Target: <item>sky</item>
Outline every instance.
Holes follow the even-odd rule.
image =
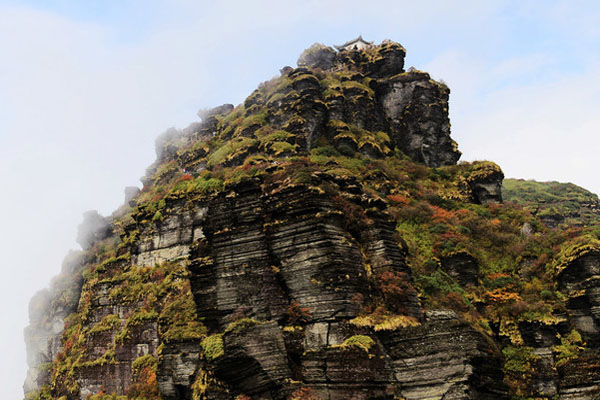
[[[596,168],[600,118],[600,1],[428,1],[287,0],[283,1],[115,0],[0,0],[0,178],[4,183],[0,198],[0,266],[3,278],[0,282],[0,343],[4,360],[0,366],[0,399],[21,399],[26,367],[22,330],[27,324],[27,305],[30,297],[60,271],[61,261],[70,248],[78,249],[74,236],[83,212],[94,208],[107,216],[122,203],[124,186],[141,186],[139,179],[154,158],[154,138],[171,126],[182,128],[197,120],[196,111],[226,103],[239,104],[261,82],[276,76],[284,65],[294,66],[301,51],[314,43],[339,44],[360,35],[377,43],[389,38],[402,44],[407,50],[406,65],[430,72],[433,78],[443,80],[451,87],[450,108],[453,136],[467,161],[486,159],[499,163],[507,177],[572,182],[600,194]]]

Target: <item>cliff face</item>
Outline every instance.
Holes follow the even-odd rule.
[[[140,193],[128,189],[125,205],[107,219],[89,212],[78,236],[84,250],[67,258],[60,275],[32,300],[26,338],[30,368],[25,388],[27,399],[413,399],[592,398],[599,389],[598,361],[600,244],[593,230],[564,231],[547,227],[520,206],[502,203],[500,167],[490,162],[456,163],[460,154],[450,136],[448,114],[448,88],[421,71],[403,72],[404,50],[398,43],[386,42],[363,51],[338,51],[316,44],[301,55],[298,68],[285,67],[279,77],[264,83],[237,107],[226,105],[200,113],[202,120],[181,131],[171,129],[157,139],[157,161],[149,167]]]

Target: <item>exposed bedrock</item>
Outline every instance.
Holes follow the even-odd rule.
[[[249,96],[243,103],[243,115],[256,120],[239,130],[229,129],[219,132],[216,121],[232,111],[227,105],[199,113],[204,120],[183,130],[170,129],[157,139],[156,146],[158,161],[148,169],[148,177],[155,171],[157,165],[167,159],[190,156],[190,152],[178,152],[201,138],[210,138],[214,133],[230,140],[235,135],[251,139],[265,123],[276,129],[281,129],[294,135],[287,142],[297,146],[296,152],[308,151],[321,145],[319,139],[326,138],[347,153],[357,151],[371,158],[381,158],[396,149],[406,154],[416,161],[435,167],[456,164],[461,154],[450,135],[449,106],[449,90],[446,85],[435,81],[425,72],[404,70],[405,49],[397,43],[387,41],[377,46],[364,50],[353,50],[337,53],[330,47],[316,44],[302,54],[298,62],[298,68],[285,67],[279,80],[266,82]],[[254,148],[249,148],[226,161],[225,165],[239,165]],[[373,135],[371,139],[356,137],[358,131],[362,136]],[[197,166],[192,164],[188,171],[198,171]],[[382,139],[378,132],[386,134],[386,140]]]
[[[473,285],[477,284],[479,276],[479,266],[476,259],[471,255],[465,252],[457,252],[441,259],[441,267],[462,286]]]
[[[390,78],[379,86],[379,98],[386,116],[391,122],[394,144],[413,159],[434,167],[455,164],[461,154],[457,148],[457,144],[450,137],[450,124],[448,116],[448,105],[449,89],[444,85],[430,79],[429,74],[421,72],[408,72]]]
[[[559,393],[560,400],[572,400],[595,399],[600,398],[600,352],[596,349],[592,350],[588,350],[576,360],[558,368],[558,372],[560,376]]]
[[[135,380],[134,362],[147,355],[158,358],[156,378],[160,392],[165,399],[191,399],[197,382],[202,382],[203,397],[224,400],[242,393],[256,399],[283,399],[298,393],[311,393],[325,399],[441,399],[480,399],[505,398],[501,364],[497,349],[453,312],[422,312],[392,221],[359,187],[324,174],[313,179],[330,179],[348,190],[332,196],[308,184],[272,185],[257,181],[246,181],[212,198],[197,200],[174,199],[168,201],[161,217],[153,222],[132,221],[124,228],[126,233],[135,229],[139,238],[129,246],[130,258],[119,258],[107,267],[122,271],[167,263],[185,264],[190,276],[176,278],[190,283],[197,314],[223,351],[209,358],[199,339],[167,340],[160,328],[164,318],[141,313],[145,301],[127,297],[128,283],[120,278],[88,281],[84,327],[88,331],[85,349],[72,373],[78,389],[76,398],[83,399],[102,390],[108,393],[126,394]],[[357,323],[355,319],[373,311],[367,304],[386,302],[390,313],[414,326],[399,324],[375,330],[372,325]],[[389,298],[376,283],[385,275],[403,279],[404,295]],[[478,276],[469,259],[454,262],[458,281],[472,282]],[[342,211],[360,204],[364,212],[351,217]],[[32,312],[32,320],[47,312]],[[67,386],[58,386],[59,393],[67,393]],[[47,303],[47,295],[41,294],[42,305]]]
[[[573,325],[582,336],[589,348],[576,358],[557,368],[559,377],[557,386],[560,399],[593,399],[600,398],[600,353],[597,348],[600,343],[600,254],[595,248],[583,247],[574,250],[577,255],[568,260],[558,274],[557,279],[558,287],[568,298],[566,304],[569,318]]]
[[[190,253],[191,282],[199,315],[203,315],[210,329],[219,333],[242,318],[258,321],[242,331],[225,333],[223,337],[224,355],[214,363],[213,372],[218,379],[238,392],[249,394],[258,399],[280,399],[294,391],[289,381],[300,382],[324,398],[357,399],[390,398],[395,392],[409,398],[492,398],[503,393],[497,355],[491,350],[479,351],[487,342],[453,314],[430,315],[422,327],[376,335],[368,328],[361,328],[349,322],[361,313],[361,299],[372,295],[367,275],[395,271],[407,272],[402,251],[392,239],[393,226],[381,216],[359,237],[354,237],[329,198],[302,186],[282,187],[266,196],[257,184],[237,187],[235,193],[206,203],[200,226],[189,226],[179,231],[203,231],[203,236],[194,241]],[[433,384],[428,379],[419,383],[419,375],[407,378],[405,369],[408,359],[403,349],[413,347],[398,341],[407,334],[412,335],[413,340],[430,340],[430,344],[421,347],[421,378],[435,374],[436,388],[421,397],[418,386],[429,387]],[[347,339],[365,335],[374,342],[368,349],[344,344]],[[421,319],[417,298],[408,298],[403,311]],[[438,339],[460,336],[464,339],[448,347]],[[499,391],[486,397],[485,382],[493,382]],[[461,367],[444,366],[450,354]],[[367,239],[368,246],[361,245],[361,239]],[[364,266],[368,263],[372,266],[369,273]]]
[[[507,398],[507,389],[502,383],[503,376],[501,372],[502,358],[498,350],[489,340],[460,320],[454,312],[438,311],[427,312],[426,322],[421,326],[379,335],[393,360],[394,374],[402,390],[402,395],[407,399],[498,399]]]
[[[567,308],[577,330],[584,335],[587,340],[596,344],[600,344],[600,253],[593,251],[571,261],[560,273],[558,277],[558,284],[560,289],[568,295]]]

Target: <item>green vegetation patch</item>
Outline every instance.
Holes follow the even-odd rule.
[[[561,366],[566,364],[578,358],[585,345],[581,336],[577,330],[573,329],[570,333],[564,336],[558,335],[561,341],[561,345],[557,345],[552,348],[556,358],[556,366]]]
[[[588,254],[594,253],[595,254],[600,254],[600,240],[590,235],[584,235],[564,244],[554,263],[554,267],[556,274],[559,274],[574,261]]]
[[[95,334],[99,333],[113,330],[120,326],[121,321],[118,315],[113,314],[109,314],[91,328],[88,333],[91,334]]]
[[[571,183],[547,182],[539,182],[531,180],[513,179],[504,179],[502,190],[504,200],[518,204],[531,213],[544,221],[557,224],[561,228],[567,228],[571,226],[584,227],[582,226],[600,225],[600,202],[597,195],[591,192]]]
[[[207,163],[208,166],[213,166],[225,163],[250,152],[250,149],[254,147],[257,143],[256,139],[244,137],[234,139],[219,147],[208,156]]]
[[[371,337],[364,335],[355,335],[345,340],[342,344],[333,347],[345,349],[352,348],[358,348],[363,350],[368,353],[373,345],[375,345],[375,341]]]
[[[260,324],[257,320],[250,318],[242,318],[229,324],[226,328],[225,333],[230,333],[239,334],[244,332],[253,326]]]
[[[505,358],[504,371],[506,375],[505,380],[509,385],[513,396],[517,398],[523,398],[528,397],[532,394],[531,379],[535,373],[536,363],[541,358],[533,353],[533,348],[525,346],[514,347],[510,345],[501,350]]]
[[[113,269],[108,272],[109,276],[101,280],[91,275],[83,285],[79,311],[66,319],[62,350],[57,356],[51,379],[56,394],[75,395],[79,389],[75,378],[77,369],[119,362],[116,352],[116,346],[129,340],[134,329],[138,326],[149,323],[157,327],[162,342],[195,340],[205,338],[206,330],[197,315],[191,293],[187,268],[181,263],[174,262],[148,267],[130,266],[121,270]],[[110,286],[109,298],[114,302],[129,306],[133,312],[122,322],[119,316],[110,314],[97,323],[92,325],[87,319],[90,311],[92,298],[98,285]],[[148,368],[147,362],[156,363],[149,356],[135,362],[143,371],[139,373],[127,398],[159,399],[155,368]],[[91,360],[87,358],[87,341],[91,334],[110,331],[114,333],[112,342],[105,354],[98,358]]]
[[[224,355],[224,347],[223,343],[222,334],[215,334],[205,338],[201,343],[202,348],[205,356],[207,360],[212,361]]]

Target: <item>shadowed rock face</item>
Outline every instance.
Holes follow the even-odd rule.
[[[600,370],[598,366],[600,362],[600,353],[597,349],[584,352],[577,360],[559,368],[558,373],[561,378],[559,392],[559,398],[572,400],[597,399],[600,395]]]
[[[390,131],[391,147],[397,148],[415,160],[434,167],[455,164],[460,157],[457,145],[450,137],[450,124],[448,116],[448,100],[450,91],[446,85],[435,82],[428,74],[420,71],[404,72],[404,63],[405,49],[397,43],[385,42],[380,45],[366,50],[350,50],[337,53],[331,48],[317,43],[304,52],[298,61],[300,69],[289,74],[290,78],[297,75],[300,70],[302,74],[313,74],[307,67],[328,70],[341,70],[348,69],[355,72],[345,79],[349,82],[363,82],[365,78],[370,80],[368,89],[374,90],[374,97],[356,85],[343,90],[333,96],[321,91],[316,79],[305,79],[299,91],[303,99],[307,100],[313,97],[320,101],[325,100],[327,107],[326,113],[311,118],[317,118],[312,124],[315,128],[312,134],[315,138],[308,138],[309,147],[321,133],[319,127],[325,125],[328,120],[337,120],[356,125],[362,129]],[[383,156],[378,149],[364,149],[364,153],[375,158]],[[313,83],[311,96],[306,96],[309,83]],[[316,110],[314,105],[305,108]]]
[[[456,313],[437,311],[427,313],[426,321],[422,326],[382,335],[383,342],[388,348],[393,361],[394,373],[402,388],[402,395],[407,399],[493,399],[504,398],[506,389],[502,384],[501,359],[485,340],[483,336],[458,319]]]
[[[590,252],[574,260],[562,270],[558,278],[559,287],[565,292],[569,294],[569,299],[567,306],[576,327],[588,340],[596,343],[600,342],[600,254],[597,252]]]
[[[504,175],[500,168],[496,164],[489,162],[475,162],[473,170],[467,178],[468,184],[472,193],[472,200],[477,204],[500,203],[502,202],[502,184]]]
[[[472,185],[473,194],[478,204],[483,204],[491,202],[502,202],[501,188],[502,184],[502,176],[490,176],[486,180],[475,182]]]
[[[319,43],[315,43],[301,54],[297,62],[298,66],[307,66],[312,68],[329,69],[334,66],[337,56],[337,52],[332,48]]]
[[[442,268],[452,277],[458,281],[462,286],[473,285],[477,283],[479,272],[479,267],[474,257],[466,253],[457,253],[444,258],[441,260]]]
[[[394,137],[395,145],[412,158],[429,166],[435,167],[454,164],[461,157],[456,144],[450,137],[450,125],[448,115],[448,103],[449,89],[444,85],[432,81],[427,73],[415,72],[400,75],[390,78],[380,89],[380,97],[386,117],[391,121],[392,128],[395,133]]]
[[[118,317],[117,326],[131,326],[125,339],[117,339],[119,330],[109,329],[87,334],[84,363],[74,372],[78,390],[74,398],[83,398],[102,389],[109,393],[126,393],[134,382],[133,362],[140,357],[157,354],[159,345],[163,343],[157,373],[158,388],[165,399],[192,398],[192,383],[201,373],[211,377],[203,395],[215,399],[233,399],[232,393],[244,393],[255,399],[284,399],[306,386],[320,398],[345,399],[392,399],[395,394],[409,399],[452,398],[461,399],[488,398],[486,383],[493,383],[495,398],[504,398],[501,370],[489,368],[499,362],[498,350],[489,347],[482,335],[471,329],[452,313],[424,314],[412,288],[393,307],[419,326],[412,328],[396,327],[378,332],[352,322],[363,311],[366,299],[383,298],[383,294],[373,283],[372,274],[400,273],[407,277],[407,289],[412,287],[402,251],[393,238],[394,226],[383,212],[375,208],[363,216],[363,229],[355,229],[342,213],[345,201],[364,206],[369,196],[337,178],[338,185],[351,188],[354,193],[342,191],[343,201],[311,189],[310,185],[263,185],[246,181],[231,192],[203,201],[176,201],[151,230],[143,224],[125,228],[140,230],[140,236],[130,249],[132,266],[120,265],[120,270],[177,259],[188,266],[190,273],[186,280],[190,285],[197,313],[211,332],[222,332],[223,355],[207,362],[201,342],[194,340],[166,342],[161,337],[160,319],[132,324],[127,317],[135,313],[140,304],[114,294],[124,284],[114,280],[94,284],[84,325],[90,329],[112,316]],[[106,355],[114,342],[114,362],[93,363]],[[348,339],[359,337],[369,341],[365,346],[347,344]],[[235,325],[244,320],[250,321],[240,328]]]

